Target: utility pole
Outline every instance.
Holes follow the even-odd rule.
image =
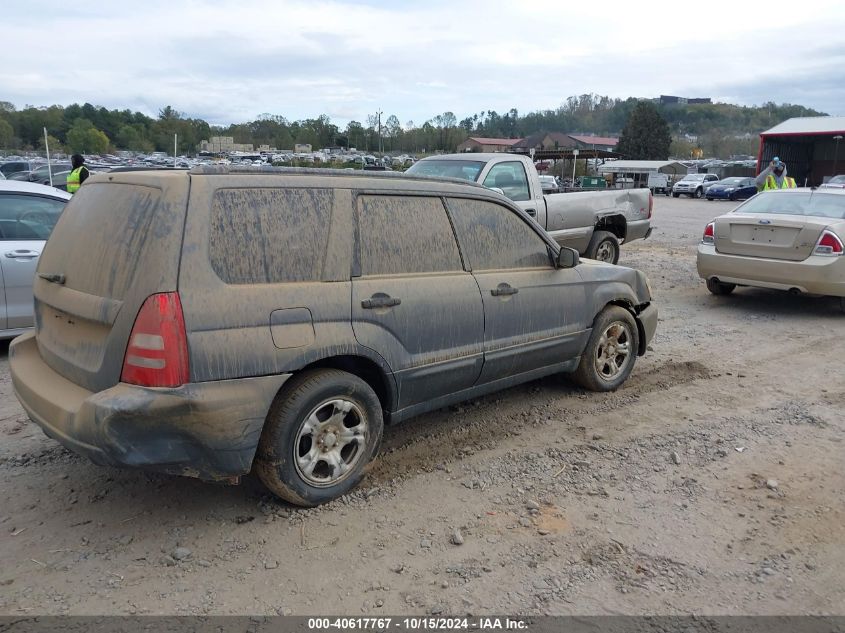
[[[840,140],[844,137],[841,135],[837,135],[832,138],[836,141],[833,168],[833,172],[832,176],[836,176],[837,174],[838,152],[838,148]]]
[[[381,116],[383,113],[381,110],[377,111],[378,123],[378,147],[379,153],[383,153],[382,143],[381,122]]]

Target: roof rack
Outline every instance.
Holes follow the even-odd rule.
[[[458,178],[411,174],[403,172],[323,168],[311,168],[260,166],[201,165],[200,165],[190,169],[188,173],[192,175],[230,175],[234,174],[259,175],[304,175],[365,178],[414,180],[428,182],[435,181],[455,183],[488,189],[473,181]]]

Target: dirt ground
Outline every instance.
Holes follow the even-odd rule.
[[[625,387],[613,394],[588,394],[556,376],[427,415],[386,431],[383,453],[358,491],[323,508],[301,511],[271,499],[252,478],[236,487],[96,466],[64,450],[26,419],[11,390],[6,345],[0,364],[0,614],[523,614],[845,614],[845,476],[843,472],[845,319],[833,299],[797,297],[762,290],[740,289],[731,297],[711,297],[695,273],[695,249],[705,223],[731,204],[658,197],[652,239],[624,247],[621,262],[648,273],[662,314],[656,338]]]

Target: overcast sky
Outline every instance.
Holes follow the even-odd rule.
[[[362,121],[377,111],[419,124],[447,110],[459,118],[490,109],[503,113],[515,106],[521,113],[557,108],[568,96],[590,92],[615,97],[672,95],[701,96],[743,105],[790,102],[845,116],[845,2],[837,0],[747,2],[712,0],[698,2],[514,0],[408,2],[372,0],[367,2],[268,0],[148,0],[131,2],[30,0],[3,3],[1,27],[0,99],[18,106],[87,103],[155,115],[165,105],[215,124],[249,121],[266,112],[296,120],[326,114],[341,127],[351,119]]]

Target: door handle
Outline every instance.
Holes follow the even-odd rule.
[[[513,295],[517,294],[519,290],[510,286],[509,284],[505,283],[500,283],[498,286],[490,291],[492,296],[504,296]]]
[[[370,309],[392,307],[397,306],[401,304],[401,299],[397,298],[393,298],[387,295],[378,293],[369,299],[362,300],[361,304],[364,309]]]
[[[33,258],[38,257],[41,253],[35,251],[29,250],[17,250],[13,251],[5,252],[5,257],[10,258]]]

